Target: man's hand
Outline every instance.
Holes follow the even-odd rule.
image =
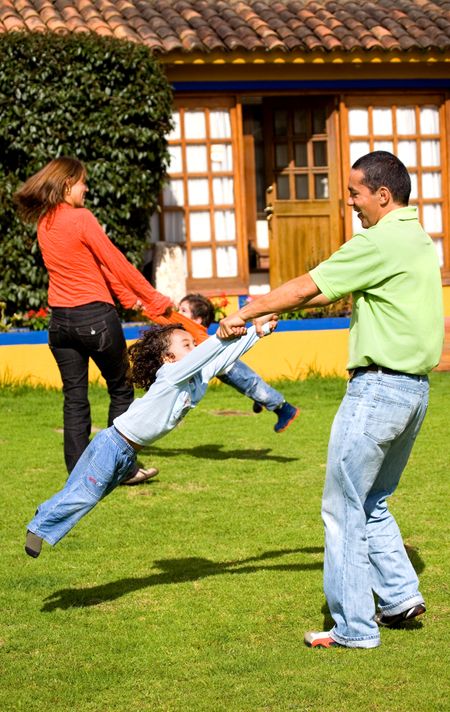
[[[240,317],[238,311],[230,316],[226,317],[219,322],[219,327],[216,333],[219,338],[228,339],[246,334],[247,330],[245,324],[245,320]]]

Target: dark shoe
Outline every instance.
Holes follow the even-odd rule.
[[[261,413],[263,409],[263,407],[259,402],[255,401],[253,403],[253,408],[252,408],[254,413],[257,414]]]
[[[304,641],[307,646],[312,647],[321,647],[325,648],[336,647],[342,647],[335,640],[331,638],[328,631],[320,632],[310,631],[304,634]]]
[[[129,477],[119,484],[124,485],[132,486],[140,484],[156,476],[159,472],[158,468],[154,468],[156,467],[145,469],[138,466],[132,471]]]
[[[27,529],[26,541],[25,546],[25,551],[30,557],[36,558],[40,555],[42,546],[43,539]]]
[[[274,411],[278,418],[277,422],[274,427],[274,432],[279,433],[287,429],[292,422],[297,418],[300,413],[300,409],[293,406],[287,402],[284,402],[283,405],[278,408]]]
[[[407,622],[412,619],[423,614],[426,610],[425,604],[418,604],[400,613],[390,616],[386,615],[381,612],[377,613],[375,617],[375,621],[379,626],[388,627],[396,627]]]

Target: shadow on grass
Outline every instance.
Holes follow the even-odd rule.
[[[176,448],[168,450],[162,450],[158,448],[146,448],[141,451],[146,454],[155,454],[166,457],[175,457],[184,454],[197,458],[219,460],[237,459],[238,460],[258,460],[263,459],[276,462],[292,462],[300,459],[295,457],[288,457],[276,455],[270,455],[271,448],[257,449],[239,449],[222,451],[223,444],[210,444],[208,445],[202,445],[190,448]]]
[[[71,588],[57,591],[47,597],[41,611],[50,612],[60,608],[64,610],[74,607],[86,607],[98,605],[117,599],[131,592],[153,586],[183,583],[223,574],[249,574],[266,570],[275,571],[295,572],[322,569],[322,561],[312,561],[304,563],[287,564],[253,565],[272,559],[292,554],[320,554],[324,551],[322,547],[306,547],[297,549],[289,549],[265,552],[258,556],[239,560],[220,562],[198,557],[158,560],[153,563],[161,571],[148,576],[133,578],[127,578],[101,585],[85,589]]]

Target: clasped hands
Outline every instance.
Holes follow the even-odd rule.
[[[219,322],[219,327],[216,333],[219,338],[225,339],[229,339],[244,335],[247,331],[246,320],[238,312],[226,317]],[[261,336],[265,335],[262,329],[263,325],[268,323],[271,332],[276,328],[278,321],[278,315],[272,313],[270,314],[253,319],[252,321],[256,329],[257,334]]]

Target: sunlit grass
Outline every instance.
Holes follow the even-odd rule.
[[[448,404],[450,400],[450,374],[433,374],[430,410],[392,506],[418,572],[428,609],[422,621],[404,630],[382,630],[382,647],[369,651],[347,650],[313,651],[303,646],[303,632],[321,628],[329,622],[322,591],[323,538],[320,503],[330,425],[345,388],[344,380],[311,378],[304,382],[277,384],[291,402],[302,406],[302,416],[281,436],[273,433],[273,414],[253,415],[250,402],[224,386],[211,388],[206,398],[177,430],[142,453],[142,462],[160,467],[159,479],[141,487],[120,487],[83,520],[55,549],[45,545],[40,558],[32,561],[23,552],[24,530],[37,504],[63,485],[65,477],[62,446],[62,397],[59,391],[19,386],[1,388],[2,520],[0,659],[1,678],[0,709],[32,712],[189,711],[217,712],[364,710],[382,712],[447,709],[449,581],[448,556]],[[101,387],[92,388],[93,424],[105,426],[108,396]]]

